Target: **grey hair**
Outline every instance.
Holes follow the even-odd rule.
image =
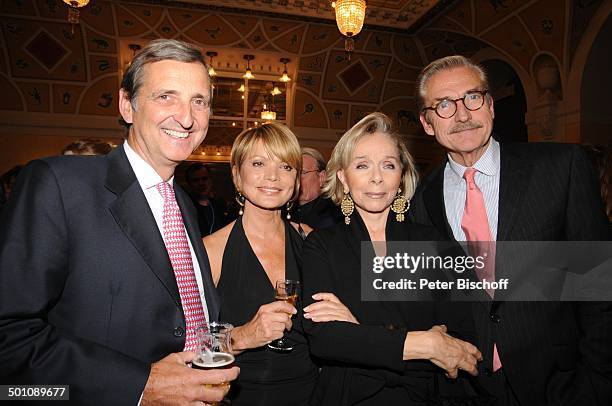
[[[307,147],[302,147],[301,150],[301,154],[303,155],[307,155],[313,158],[317,162],[317,166],[319,172],[325,170],[327,162],[326,161],[321,153],[317,150],[313,148]]]
[[[148,64],[165,60],[171,60],[189,63],[201,63],[211,86],[210,93],[212,98],[212,82],[208,74],[208,68],[201,50],[195,45],[185,42],[172,39],[157,39],[152,41],[148,44],[134,57],[124,75],[121,83],[121,87],[126,93],[129,100],[132,105],[133,110],[137,109],[135,100],[139,90],[143,83],[144,71],[144,67]],[[129,123],[125,124],[129,127]]]
[[[415,167],[414,161],[407,148],[404,140],[394,127],[391,119],[384,114],[379,112],[375,112],[366,116],[345,133],[340,139],[336,145],[332,153],[331,158],[327,165],[327,170],[326,181],[322,189],[322,193],[331,198],[334,203],[339,204],[342,200],[344,193],[344,188],[337,176],[338,171],[346,169],[350,164],[352,156],[357,144],[361,138],[369,134],[380,133],[387,135],[395,142],[398,149],[400,162],[402,173],[400,184],[403,195],[410,201],[415,191],[418,179],[418,174]]]
[[[462,67],[468,68],[474,70],[479,76],[484,88],[488,89],[489,87],[487,75],[483,67],[475,63],[468,58],[461,55],[452,55],[435,60],[426,66],[421,72],[416,83],[418,109],[420,111],[425,107],[425,101],[428,81],[436,74],[440,72]]]

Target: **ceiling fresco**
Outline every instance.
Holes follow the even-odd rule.
[[[0,92],[9,96],[0,99],[0,110],[118,117],[117,93],[123,66],[133,54],[128,44],[144,44],[153,38],[177,38],[200,45],[206,51],[211,50],[219,53],[213,64],[218,71],[239,72],[245,68],[244,53],[256,55],[252,65],[255,74],[277,75],[283,68],[279,58],[288,57],[293,97],[290,122],[295,127],[336,130],[339,134],[368,112],[379,110],[389,113],[400,125],[402,132],[413,134],[420,132],[414,97],[414,86],[419,70],[431,60],[450,54],[460,53],[469,56],[491,46],[531,75],[534,61],[543,52],[562,64],[570,58],[581,31],[601,0],[565,4],[571,0],[463,0],[447,5],[436,17],[425,22],[415,35],[406,34],[410,25],[445,2],[421,0],[372,0],[368,2],[367,28],[356,38],[355,51],[349,60],[344,50],[343,40],[334,24],[328,2],[300,0],[242,0],[174,2],[93,0],[81,12],[81,22],[72,33],[66,18],[66,8],[60,0],[0,0]],[[571,27],[566,12],[570,12],[579,17]],[[218,142],[228,145],[235,134],[231,136]],[[291,20],[293,14],[300,18]]]

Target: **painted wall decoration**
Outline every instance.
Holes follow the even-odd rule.
[[[233,49],[291,58],[294,65],[292,112],[289,122],[295,127],[318,129],[344,130],[369,111],[382,110],[395,117],[403,131],[414,134],[419,132],[418,117],[415,105],[414,86],[419,70],[433,59],[456,53],[470,56],[490,46],[524,69],[534,82],[533,65],[538,56],[546,52],[561,65],[570,57],[581,32],[601,0],[574,2],[566,8],[566,0],[469,0],[456,2],[416,35],[408,35],[392,30],[366,28],[356,39],[355,50],[350,60],[343,50],[344,44],[335,24],[303,18],[293,21],[288,18],[225,11],[218,8],[173,2],[171,7],[160,6],[159,2],[95,0],[81,10],[81,22],[72,34],[66,20],[66,8],[60,1],[4,0],[0,12],[0,92],[11,97],[0,101],[0,110],[45,113],[55,113],[114,117],[118,115],[116,98],[122,70],[120,48],[122,43],[163,37],[181,39],[195,43],[207,50]],[[436,1],[372,0],[368,18],[372,21],[401,19],[412,20],[435,5]],[[258,7],[283,8],[278,1],[257,0],[252,3]],[[386,9],[402,13],[385,17]],[[296,0],[290,0],[284,5],[297,8]],[[576,19],[567,18],[566,11],[576,14]]]

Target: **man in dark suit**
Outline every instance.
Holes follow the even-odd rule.
[[[322,191],[321,189],[326,179],[326,162],[322,155],[318,150],[308,147],[303,147],[301,151],[302,153],[302,170],[300,174],[300,192],[298,198],[299,205],[292,213],[294,221],[306,224],[314,229],[326,228],[339,223],[343,220],[340,209],[329,199],[321,195]]]
[[[194,208],[186,194],[173,181],[174,168],[192,153],[206,136],[210,111],[210,81],[201,51],[189,44],[172,40],[153,41],[135,57],[125,74],[119,94],[119,109],[129,128],[126,143],[106,156],[80,157],[57,157],[33,161],[23,170],[0,227],[0,382],[18,384],[70,384],[70,399],[74,404],[117,405],[190,403],[221,400],[230,385],[204,386],[232,381],[238,374],[237,368],[215,371],[203,371],[190,368],[196,346],[195,323],[217,319],[219,306],[196,221]]]
[[[494,110],[485,72],[465,57],[451,56],[433,62],[422,71],[417,84],[418,97],[421,105],[420,120],[427,134],[433,136],[448,152],[448,160],[424,179],[413,198],[410,216],[414,221],[435,226],[450,238],[459,241],[483,240],[469,237],[473,231],[472,222],[474,202],[479,201],[485,232],[489,241],[553,241],[606,240],[606,223],[598,193],[597,185],[588,162],[577,146],[549,144],[499,144],[492,136]],[[495,394],[498,405],[612,405],[611,385],[612,359],[612,309],[609,303],[539,302],[503,302],[494,300],[472,304],[473,314],[479,336],[477,345],[484,355],[479,378],[485,389]]]

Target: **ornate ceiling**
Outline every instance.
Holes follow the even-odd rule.
[[[440,6],[451,2],[438,0],[368,0],[365,24],[372,26],[387,27],[405,30],[410,29],[430,13],[436,14],[444,7]],[[181,0],[185,2],[209,6],[250,10],[260,12],[266,12],[305,17],[334,20],[334,13],[329,0]]]

